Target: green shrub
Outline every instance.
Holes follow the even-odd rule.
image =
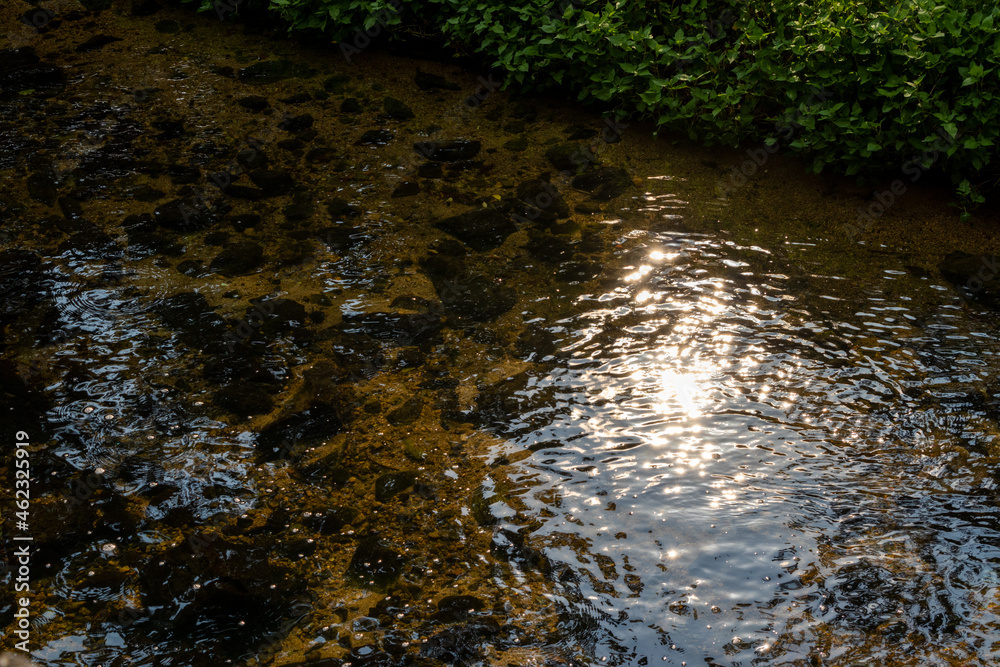
[[[372,28],[382,16],[395,35],[434,31],[460,51],[478,53],[485,63],[507,73],[506,82],[524,89],[569,89],[621,117],[645,118],[707,144],[765,143],[806,158],[817,172],[829,166],[848,174],[869,174],[899,169],[945,136],[953,139],[934,165],[952,177],[959,192],[972,201],[996,170],[1000,126],[1000,7],[966,0],[817,0],[813,2],[717,0],[660,1],[652,0],[408,0],[395,13],[389,0],[269,0],[270,6],[292,29],[324,29],[334,41],[351,40],[357,28]]]

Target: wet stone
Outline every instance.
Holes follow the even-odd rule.
[[[590,166],[596,161],[596,157],[587,146],[577,143],[563,143],[555,146],[546,151],[545,156],[553,166],[562,171],[576,172]]]
[[[273,398],[265,391],[261,387],[250,384],[239,384],[220,389],[213,395],[213,400],[216,405],[227,412],[240,417],[265,414],[271,411],[274,406]]]
[[[50,169],[46,169],[30,173],[26,180],[26,184],[29,197],[38,202],[51,206],[55,203],[58,194],[57,183],[58,185],[57,177],[54,170]]]
[[[294,181],[292,175],[288,172],[273,170],[256,170],[249,173],[250,180],[268,196],[278,196],[286,194],[290,192],[294,186]]]
[[[516,196],[529,207],[522,214],[531,219],[550,223],[560,219],[570,217],[570,208],[556,187],[550,183],[542,180],[537,179],[522,183],[517,187]]]
[[[242,150],[238,153],[236,158],[238,163],[247,170],[257,170],[266,169],[269,162],[265,153],[261,150],[257,148],[248,148]]]
[[[608,200],[619,196],[634,185],[630,175],[624,169],[617,167],[600,166],[592,169],[588,172],[580,175],[573,179],[572,186],[577,189],[589,192],[594,199],[601,200]]]
[[[263,190],[238,184],[230,184],[222,188],[222,192],[227,196],[248,201],[259,201],[268,198],[268,194]]]
[[[349,577],[364,583],[371,583],[379,587],[383,587],[393,582],[401,573],[406,562],[403,556],[382,544],[374,535],[362,541],[358,546],[351,560],[346,573]]]
[[[479,661],[482,657],[481,647],[493,637],[500,633],[499,623],[495,619],[485,618],[450,626],[429,637],[427,642],[421,644],[420,652],[421,656],[443,662],[447,664],[465,664],[475,661]]]
[[[438,611],[430,617],[434,620],[449,623],[465,620],[471,615],[482,610],[486,607],[485,603],[481,600],[473,596],[465,595],[446,596],[438,602]]]
[[[186,165],[171,165],[166,168],[166,174],[170,177],[172,185],[180,185],[192,184],[201,181],[201,172],[197,167]]]
[[[414,143],[414,150],[420,155],[432,161],[447,162],[473,159],[480,152],[481,146],[480,141],[457,140],[450,141],[431,141]]]
[[[174,199],[156,208],[152,216],[158,226],[180,232],[198,231],[207,227],[214,221],[214,216],[199,202],[192,199]]]
[[[310,150],[305,156],[307,162],[326,164],[337,158],[338,154],[334,149],[326,147],[317,147]]]
[[[418,175],[423,178],[443,178],[443,164],[436,162],[429,162],[418,166]]]
[[[321,403],[300,412],[272,423],[259,433],[257,441],[257,449],[262,460],[267,461],[278,459],[288,455],[295,448],[315,445],[343,431],[343,423],[339,411],[329,404]]]
[[[326,79],[323,83],[323,88],[327,93],[336,94],[340,94],[344,92],[348,83],[350,83],[350,77],[346,75],[335,75]]]
[[[301,139],[295,138],[279,140],[276,144],[279,148],[288,151],[299,151],[304,148],[305,144]]]
[[[375,483],[374,490],[375,498],[380,502],[386,502],[401,493],[411,488],[414,484],[419,474],[414,471],[403,471],[387,473],[378,477]]]
[[[160,133],[154,137],[159,141],[163,141],[177,139],[183,137],[185,133],[184,128],[183,121],[171,120],[165,120],[163,121],[154,121],[151,126]]]
[[[243,214],[232,218],[231,223],[234,229],[239,232],[242,232],[258,226],[262,220],[261,216],[254,214]]]
[[[271,106],[266,97],[254,95],[240,98],[236,101],[240,106],[252,112],[260,112]]]
[[[167,34],[172,34],[179,33],[181,29],[181,26],[179,22],[175,20],[161,20],[155,24],[155,30],[160,33]]]
[[[210,267],[212,271],[228,277],[232,277],[253,272],[263,263],[263,248],[257,243],[248,241],[233,244],[227,247],[212,260]]]
[[[400,100],[390,97],[386,97],[383,106],[386,116],[392,119],[403,121],[411,119],[416,116],[410,107]]]
[[[279,100],[281,103],[292,105],[299,104],[311,101],[313,98],[309,93],[301,92]]]
[[[419,89],[426,91],[447,90],[457,91],[462,89],[460,86],[449,81],[438,75],[424,72],[418,69],[415,79],[415,82]]]
[[[316,511],[302,523],[308,528],[325,535],[339,534],[344,527],[355,523],[359,515],[359,511],[352,507],[342,506],[336,506],[320,511]]]
[[[513,308],[517,301],[517,295],[513,290],[494,279],[478,274],[458,274],[451,278],[440,279],[434,282],[435,288],[449,315],[480,322],[490,321]]]
[[[388,144],[394,137],[394,133],[388,130],[368,130],[362,134],[360,138],[355,143],[355,145],[371,145],[380,146]]]
[[[598,135],[598,131],[594,129],[576,125],[569,127],[566,131],[568,141],[586,140],[594,138]]]
[[[154,310],[168,328],[178,331],[181,341],[193,348],[207,350],[222,349],[224,345],[225,324],[208,303],[204,295],[194,292],[183,292],[166,298],[156,303]]]
[[[959,291],[963,296],[995,309],[1000,308],[1000,259],[991,255],[974,255],[959,251],[951,253],[942,259],[938,266],[941,275]]]
[[[279,124],[278,128],[290,133],[297,133],[302,132],[312,127],[314,120],[313,116],[309,114],[302,114],[302,115],[287,117]]]
[[[274,60],[256,63],[240,70],[238,75],[241,82],[253,85],[272,83],[286,79],[307,76],[311,73],[308,68],[288,60]]]
[[[436,227],[460,240],[479,252],[483,252],[493,249],[502,245],[508,236],[517,231],[516,225],[505,215],[492,208],[481,208],[440,220],[434,223]]]
[[[521,153],[528,150],[528,137],[517,137],[503,143],[503,147],[514,153]]]
[[[122,41],[122,38],[115,37],[107,35],[95,35],[79,45],[74,49],[78,53],[84,53],[94,51],[114,42]]]
[[[358,113],[362,111],[361,103],[354,97],[345,99],[341,104],[340,109],[340,113]]]
[[[391,193],[391,197],[394,198],[407,197],[416,195],[420,193],[420,188],[419,183],[415,182],[404,181]]]
[[[413,424],[419,418],[424,406],[424,401],[418,397],[412,397],[401,405],[388,413],[386,416],[387,421],[394,426],[401,426]]]

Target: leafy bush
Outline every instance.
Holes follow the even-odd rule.
[[[291,29],[321,29],[335,41],[352,40],[357,28],[391,27],[395,36],[434,31],[460,51],[477,53],[486,63],[507,73],[506,81],[528,89],[565,88],[622,116],[645,118],[706,143],[764,142],[807,158],[817,172],[829,165],[850,175],[898,170],[906,163],[939,168],[952,177],[960,194],[975,201],[978,188],[995,186],[989,175],[999,173],[996,144],[1000,139],[1000,7],[969,0],[816,0],[810,3],[788,0],[745,2],[738,0],[408,0],[266,0]],[[944,146],[938,158],[928,149]]]

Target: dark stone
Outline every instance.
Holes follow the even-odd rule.
[[[443,164],[436,162],[428,162],[418,166],[418,176],[425,178],[443,178]]]
[[[418,69],[415,79],[416,85],[422,90],[428,91],[443,90],[450,90],[455,91],[462,90],[460,86],[450,82],[440,76],[424,72]]]
[[[480,141],[454,140],[450,141],[431,141],[414,143],[414,150],[422,156],[432,161],[447,162],[472,159],[480,152],[481,146]]]
[[[498,247],[503,244],[507,237],[518,230],[515,224],[506,216],[491,208],[481,208],[437,221],[434,226],[459,239],[477,251],[482,252]]]
[[[222,231],[207,233],[204,240],[206,246],[220,246],[225,244],[229,239],[229,233]]]
[[[404,181],[391,193],[391,197],[395,198],[413,196],[420,193],[420,188],[419,183],[415,182]]]
[[[183,121],[169,120],[154,121],[151,126],[160,132],[154,139],[161,141],[176,139],[183,137],[185,133],[183,123]]]
[[[440,622],[451,623],[457,622],[465,620],[474,614],[484,609],[486,605],[483,601],[475,597],[467,595],[446,596],[438,602],[438,611],[431,616],[432,619]]]
[[[523,215],[530,219],[550,223],[560,219],[569,217],[570,213],[569,207],[556,187],[547,181],[537,179],[522,183],[517,187],[516,194],[517,198],[529,206],[523,211]]]
[[[359,245],[364,239],[363,235],[359,234],[357,227],[348,223],[341,222],[318,231],[317,238],[335,251],[342,251]]]
[[[513,308],[517,301],[517,294],[510,288],[482,275],[459,272],[432,280],[436,291],[449,315],[480,322],[490,321]]]
[[[526,122],[534,122],[537,117],[537,110],[533,107],[518,101],[511,111],[511,116],[518,119],[523,120]]]
[[[142,202],[154,202],[159,200],[166,196],[166,193],[150,186],[146,184],[141,184],[128,188],[125,192],[126,196]]]
[[[320,403],[300,412],[279,420],[264,428],[259,434],[257,440],[257,449],[262,460],[269,461],[284,457],[294,448],[315,445],[343,431],[343,423],[340,412],[329,404]]]
[[[351,525],[357,520],[359,513],[355,508],[344,506],[335,506],[322,511],[316,511],[303,522],[306,527],[325,535],[338,534],[344,526]]]
[[[386,97],[384,101],[384,109],[386,116],[392,119],[403,121],[411,119],[416,116],[410,107],[400,100],[390,97]]]
[[[340,220],[349,219],[358,216],[360,212],[357,208],[342,198],[333,198],[327,202],[327,210],[330,216],[335,220]]]
[[[74,49],[78,53],[83,53],[97,50],[111,43],[122,41],[122,38],[119,38],[107,35],[95,35],[79,45]]]
[[[0,250],[0,326],[13,322],[33,307],[45,300],[51,285],[47,274],[39,257],[35,254],[26,250],[16,249]]]
[[[568,141],[586,140],[590,139],[598,135],[598,131],[593,129],[575,125],[566,130],[567,137]]]
[[[251,384],[241,384],[225,387],[215,392],[213,399],[216,405],[226,411],[238,416],[249,416],[268,413],[274,408],[274,402],[271,396],[259,387]]]
[[[589,171],[574,178],[572,182],[572,187],[591,193],[592,198],[600,200],[609,200],[622,194],[634,185],[630,176],[624,169],[618,167],[598,166]]]
[[[179,22],[175,20],[168,20],[162,20],[156,23],[154,27],[157,32],[167,34],[172,34],[179,33],[181,29],[181,26]]]
[[[576,172],[581,169],[585,169],[593,164],[596,160],[596,156],[584,145],[577,143],[563,143],[552,147],[544,154],[550,163],[558,169],[562,171]]]
[[[182,261],[175,267],[177,271],[184,275],[192,277],[200,277],[207,274],[203,268],[203,263],[199,260],[195,260],[191,259]]]
[[[158,226],[180,232],[187,232],[200,230],[206,228],[214,221],[214,217],[200,202],[189,199],[174,199],[156,208],[152,216]]]
[[[373,313],[348,314],[343,316],[341,328],[345,333],[359,333],[381,341],[390,341],[398,345],[418,345],[438,340],[438,335],[444,324],[439,312],[398,314],[400,313],[372,312]]]
[[[518,338],[514,346],[514,352],[517,357],[526,361],[539,361],[555,353],[557,348],[554,335],[546,329],[532,325],[528,325]]]
[[[352,97],[344,100],[341,104],[340,109],[341,113],[358,113],[362,111],[361,103],[357,99]]]
[[[279,140],[276,145],[280,148],[287,151],[299,151],[303,149],[305,144],[301,139],[295,138]]]
[[[297,133],[302,132],[312,127],[314,120],[313,116],[309,114],[302,114],[302,115],[286,117],[279,125],[278,128],[284,130],[290,133]]]
[[[166,173],[170,178],[173,185],[185,185],[195,183],[201,181],[201,172],[197,167],[185,165],[171,165],[166,168]]]
[[[246,214],[233,217],[231,223],[234,229],[241,232],[259,225],[262,220],[261,216],[254,214]]]
[[[335,94],[339,94],[343,93],[347,85],[351,80],[348,75],[335,75],[326,79],[323,84],[323,89],[328,93]]]
[[[394,137],[394,133],[388,130],[368,130],[356,141],[354,145],[375,145],[380,146],[388,144]]]
[[[386,418],[389,423],[394,426],[403,426],[412,424],[419,418],[424,406],[423,400],[418,397],[412,397],[400,406],[386,414]]]
[[[236,71],[230,66],[222,66],[214,65],[208,68],[211,73],[212,73],[225,78],[234,79],[237,77]]]
[[[324,164],[328,163],[337,158],[337,151],[327,147],[317,147],[310,150],[305,156],[306,161]]]
[[[46,63],[42,63],[32,47],[19,47],[21,48],[0,50],[0,88],[6,93],[14,93],[26,89],[42,89],[62,85],[65,81],[65,76],[60,68]]]
[[[256,170],[249,173],[250,180],[268,196],[278,196],[286,194],[290,192],[294,186],[294,181],[291,174],[287,172],[272,170]]]
[[[248,96],[238,99],[237,102],[240,106],[248,110],[257,113],[271,106],[266,97],[262,96],[254,95],[252,96]]]
[[[314,72],[306,67],[288,60],[275,60],[256,63],[240,70],[239,75],[240,81],[252,85],[273,83],[280,80],[310,76]]]
[[[1000,260],[994,255],[974,255],[959,251],[951,253],[942,259],[938,266],[941,275],[958,290],[963,297],[980,303],[994,309],[1000,308],[1000,271]]]
[[[250,201],[259,201],[268,198],[269,195],[260,189],[236,184],[230,184],[221,189],[225,195],[235,198]]]
[[[238,153],[236,158],[238,163],[247,170],[259,170],[266,169],[269,163],[268,159],[265,153],[258,148],[248,148],[242,150]]]
[[[32,173],[27,177],[26,184],[29,197],[38,202],[51,206],[55,203],[58,194],[57,187],[57,177],[54,170],[50,169],[44,169]]]
[[[489,642],[491,638],[500,633],[500,626],[494,618],[485,618],[450,626],[429,637],[426,643],[420,645],[420,656],[449,664],[468,664],[481,661],[482,656],[481,646]]]
[[[312,100],[313,99],[311,95],[305,92],[300,92],[279,100],[282,103],[291,105],[304,103]]]
[[[414,471],[404,471],[383,474],[376,480],[374,488],[375,498],[380,502],[386,502],[401,493],[412,487],[418,476],[418,473]]]
[[[503,128],[504,131],[511,134],[522,134],[525,130],[525,123],[522,121],[511,121],[504,125]]]
[[[180,340],[192,348],[210,351],[220,351],[224,349],[224,337],[226,330],[224,321],[218,316],[202,294],[194,292],[182,292],[156,302],[153,309],[160,317],[164,324],[178,332]]]
[[[380,543],[377,537],[371,536],[362,541],[358,546],[351,560],[346,572],[347,576],[366,584],[372,584],[378,587],[383,587],[391,583],[399,576],[406,562],[403,556],[397,553]]]
[[[249,321],[257,317],[263,316],[263,320],[260,326],[262,334],[270,338],[274,338],[300,329],[306,324],[307,314],[305,307],[293,299],[281,298],[272,300],[261,298],[251,300],[252,307],[247,309],[245,318]]]
[[[233,244],[225,249],[212,260],[210,267],[212,271],[228,277],[247,274],[257,269],[263,263],[263,249],[258,243],[248,241]]]

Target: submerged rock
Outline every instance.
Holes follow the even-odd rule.
[[[585,173],[573,178],[572,187],[591,193],[593,198],[601,200],[609,200],[622,194],[633,185],[630,175],[623,169],[618,167],[598,166]]]
[[[418,142],[414,144],[414,150],[419,154],[429,160],[440,162],[447,162],[469,160],[478,155],[481,149],[480,141],[458,140],[450,141],[432,141]]]
[[[942,259],[938,266],[939,271],[945,279],[959,290],[963,297],[971,299],[994,309],[1000,308],[1000,261],[996,256],[974,255],[959,251],[951,253]]]
[[[460,86],[449,81],[438,75],[424,72],[418,69],[415,78],[415,83],[420,89],[425,91],[448,90],[456,91],[461,90]]]
[[[266,97],[256,95],[251,96],[246,96],[237,100],[237,103],[242,107],[253,112],[259,112],[270,107],[270,104]]]
[[[109,44],[116,42],[124,41],[120,38],[102,34],[93,36],[84,42],[78,45],[74,50],[78,53],[83,53],[97,50]]]
[[[404,557],[398,553],[383,545],[374,535],[362,541],[358,546],[351,560],[346,572],[347,576],[360,581],[361,583],[383,587],[393,582],[401,573],[406,562]]]
[[[213,397],[216,405],[230,413],[240,416],[249,416],[268,413],[274,408],[273,398],[261,388],[252,384],[245,384],[241,384],[225,387],[217,391]]]
[[[391,119],[403,121],[411,119],[416,116],[410,107],[400,100],[390,97],[386,97],[384,101],[384,108],[385,114]]]
[[[309,129],[314,124],[314,117],[310,114],[303,114],[298,116],[293,116],[287,117],[279,124],[278,128],[291,133],[298,133]]]
[[[368,130],[362,134],[360,138],[353,145],[373,145],[380,146],[388,144],[394,137],[394,133],[388,130]]]
[[[424,401],[418,397],[412,397],[401,405],[388,413],[386,416],[387,421],[394,426],[410,425],[419,418],[424,406]]]
[[[595,163],[597,158],[588,147],[578,143],[569,142],[556,145],[545,152],[545,156],[553,166],[562,171],[577,172],[582,169],[586,169]]]
[[[174,199],[156,208],[152,216],[158,226],[180,232],[198,231],[207,227],[214,222],[214,216],[204,206],[201,202],[193,199]]]
[[[508,236],[518,230],[516,226],[509,217],[492,208],[481,208],[437,221],[435,226],[462,241],[478,252],[483,252],[493,249],[502,245]]]
[[[418,473],[414,471],[397,472],[387,473],[379,477],[375,483],[374,490],[375,498],[380,502],[385,502],[412,487],[418,476]]]
[[[560,219],[570,217],[570,208],[556,187],[550,183],[539,179],[535,179],[521,184],[517,187],[516,194],[517,198],[527,206],[522,215],[530,219],[550,223]]]
[[[248,241],[233,244],[227,247],[214,258],[209,266],[212,271],[228,277],[232,277],[253,272],[263,263],[263,248],[257,243]]]
[[[289,193],[293,188],[295,184],[292,175],[288,172],[273,170],[256,170],[249,173],[250,180],[268,196],[279,196]]]
[[[293,448],[314,445],[343,431],[343,423],[339,409],[325,403],[319,403],[307,409],[272,423],[260,432],[257,439],[257,449],[262,460],[268,461],[283,457],[289,454]]]
[[[288,60],[275,60],[256,63],[240,70],[239,69],[239,80],[250,85],[273,83],[284,79],[308,76],[313,72],[307,67]]]

